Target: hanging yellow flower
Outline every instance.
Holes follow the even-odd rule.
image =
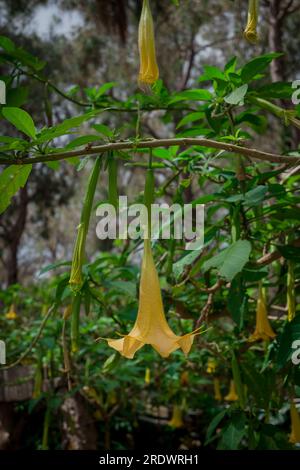
[[[259,36],[258,38],[257,27],[258,23],[259,5],[259,0],[249,0],[248,13],[248,19],[246,27],[244,32],[244,36],[248,42],[252,44],[256,44],[258,42]]]
[[[217,364],[214,358],[209,358],[208,360],[206,372],[209,374],[213,374],[215,372],[217,365]]]
[[[260,284],[259,291],[259,295],[257,303],[256,318],[256,325],[254,333],[250,337],[248,341],[253,342],[261,340],[266,340],[273,339],[276,335],[273,330],[268,319],[267,312],[265,293],[261,285]]]
[[[11,320],[13,320],[17,318],[17,314],[15,310],[15,306],[13,303],[10,307],[9,311],[5,314],[6,319]]]
[[[235,384],[233,380],[230,381],[230,386],[229,393],[226,395],[224,399],[227,401],[236,401],[238,400],[238,396],[236,391]]]
[[[179,348],[183,349],[184,355],[188,354],[193,343],[194,337],[199,329],[183,336],[178,336],[172,331],[167,322],[164,312],[158,275],[155,266],[151,249],[151,244],[149,239],[145,239],[144,244],[144,253],[141,273],[139,307],[136,321],[130,333],[119,339],[107,339],[108,345],[118,351],[122,355],[127,358],[132,359],[137,351],[146,344],[150,344],[162,357],[168,357],[171,353]]]
[[[138,80],[139,84],[142,88],[153,84],[159,77],[159,71],[156,59],[155,41],[153,19],[150,7],[149,0],[143,0],[143,4],[139,27],[139,37],[138,41],[139,45],[140,63],[140,70]]]
[[[289,440],[292,443],[297,444],[295,443],[300,443],[300,417],[296,407],[294,403],[292,401],[290,405],[291,426],[291,432]]]
[[[214,378],[213,385],[214,383],[214,397],[216,401],[220,401],[222,400],[222,396],[220,386],[220,382],[218,378]]]
[[[147,385],[150,384],[151,380],[151,372],[149,368],[146,368],[145,373],[145,382]]]
[[[168,423],[169,426],[173,428],[180,428],[184,425],[182,417],[182,411],[180,407],[181,406],[175,405],[173,408],[172,418],[171,419]]]

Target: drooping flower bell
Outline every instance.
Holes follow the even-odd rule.
[[[261,340],[268,340],[273,339],[276,335],[273,330],[268,319],[266,303],[265,294],[264,290],[260,284],[259,291],[259,295],[257,303],[256,316],[256,325],[255,330],[248,340],[249,342],[253,342]]]
[[[291,426],[291,432],[289,440],[292,444],[300,443],[300,417],[296,407],[294,403],[292,401],[290,406]]]
[[[140,59],[140,68],[138,80],[140,87],[147,92],[149,87],[159,79],[159,71],[156,58],[155,40],[153,19],[150,7],[149,0],[143,0],[143,4],[139,26],[139,39],[138,39]]]
[[[220,387],[220,383],[219,379],[215,377],[213,381],[214,387],[214,397],[216,401],[220,401],[222,400],[222,396]]]
[[[167,357],[174,351],[180,347],[186,356],[189,353],[195,336],[199,329],[183,336],[178,336],[172,331],[167,322],[164,311],[158,276],[152,254],[150,239],[144,239],[144,252],[140,282],[139,307],[136,321],[132,329],[129,334],[120,339],[107,339],[108,345],[118,351],[122,355],[127,358],[132,359],[137,351],[146,344],[150,344],[162,357]]]
[[[17,314],[16,311],[15,306],[16,305],[12,304],[9,309],[9,310],[5,315],[6,319],[11,320],[13,320],[17,318]]]
[[[244,32],[244,36],[248,42],[252,44],[256,44],[258,42],[259,38],[257,31],[258,20],[259,8],[259,0],[249,0],[248,13],[248,18],[246,27]]]
[[[176,405],[173,407],[173,411],[171,419],[168,423],[169,426],[173,428],[180,428],[184,425],[182,417],[182,410],[180,406]]]
[[[233,380],[231,380],[230,383],[229,393],[226,395],[224,399],[227,401],[237,401],[239,397],[238,396],[236,390],[235,384]]]

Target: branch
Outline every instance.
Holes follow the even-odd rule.
[[[153,139],[136,142],[126,141],[115,142],[93,147],[88,146],[81,150],[51,153],[43,155],[29,157],[24,159],[20,158],[10,159],[9,164],[23,164],[44,163],[54,161],[58,161],[76,157],[84,157],[88,155],[93,155],[97,156],[110,151],[115,151],[143,149],[177,146],[183,147],[198,146],[222,150],[227,152],[244,156],[252,159],[256,159],[267,162],[280,163],[288,163],[297,166],[300,162],[300,157],[289,156],[285,156],[239,146],[234,144],[216,141],[203,138],[173,138],[169,139]],[[0,165],[8,165],[8,159],[0,159]]]

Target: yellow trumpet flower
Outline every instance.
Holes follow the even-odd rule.
[[[290,406],[291,426],[291,432],[289,440],[292,443],[297,444],[295,443],[300,443],[300,417],[296,407],[294,403],[292,401]]]
[[[143,0],[143,4],[139,27],[139,39],[138,37],[140,60],[140,68],[138,81],[141,88],[147,88],[147,86],[152,85],[159,77],[159,71],[156,58],[154,30],[153,19],[150,7],[149,0]]]
[[[173,408],[172,418],[171,419],[168,423],[169,426],[173,428],[180,428],[184,425],[182,417],[182,411],[180,407],[181,406],[175,405]]]
[[[107,339],[108,345],[116,350],[122,355],[127,358],[132,359],[137,351],[146,344],[150,344],[162,357],[167,357],[174,351],[181,348],[186,356],[189,353],[195,336],[199,329],[183,336],[178,336],[172,331],[167,322],[164,311],[161,294],[159,280],[152,254],[150,240],[145,238],[144,245],[144,252],[140,282],[139,307],[136,321],[132,329],[129,334],[120,339]]]
[[[214,378],[213,382],[214,386],[214,397],[216,401],[220,401],[222,400],[222,396],[220,388],[220,382],[218,378]]]
[[[17,314],[15,310],[15,306],[13,303],[10,307],[9,311],[5,314],[6,319],[11,320],[13,320],[17,318]]]
[[[151,372],[149,368],[146,368],[145,373],[145,383],[148,385],[151,381]]]
[[[217,364],[214,358],[209,358],[208,360],[206,372],[210,374],[213,374],[215,372],[217,365]]]
[[[236,401],[238,400],[238,396],[236,391],[235,384],[233,380],[231,380],[230,383],[229,393],[226,395],[224,399],[227,401]]]
[[[261,340],[266,340],[273,339],[276,335],[273,330],[268,319],[265,295],[262,287],[260,285],[259,291],[259,295],[257,303],[256,316],[256,325],[255,330],[248,340],[249,342],[253,342]]]
[[[248,13],[248,19],[246,27],[244,32],[244,36],[248,42],[252,44],[256,44],[258,42],[259,38],[257,31],[258,20],[259,4],[259,0],[249,0]]]

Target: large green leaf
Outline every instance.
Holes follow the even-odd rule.
[[[235,450],[239,449],[239,445],[246,432],[246,417],[244,413],[233,414],[229,423],[226,427],[222,432],[222,437],[218,449]]]
[[[7,168],[1,173],[0,178],[0,192],[1,196],[0,203],[0,214],[4,212],[11,202],[12,197],[17,193],[19,189],[25,185],[31,171],[33,165],[12,165]]]
[[[270,53],[255,58],[253,59],[244,66],[241,71],[241,77],[244,82],[247,83],[254,79],[257,75],[263,72],[274,59],[281,56],[283,54],[277,53]]]
[[[231,245],[231,246],[224,250],[219,254],[206,261],[203,266],[204,272],[211,268],[216,268],[220,276],[230,281],[240,272],[241,272],[246,263],[248,262],[251,251],[251,245],[249,241],[245,240],[239,240]]]
[[[248,89],[248,85],[246,84],[243,85],[236,89],[224,98],[225,101],[229,104],[236,105],[240,105],[240,106],[244,105],[244,99],[247,93]]]
[[[28,136],[33,139],[36,137],[36,131],[34,123],[30,115],[25,111],[19,108],[13,107],[5,107],[2,109],[2,113],[5,118],[19,130]]]

